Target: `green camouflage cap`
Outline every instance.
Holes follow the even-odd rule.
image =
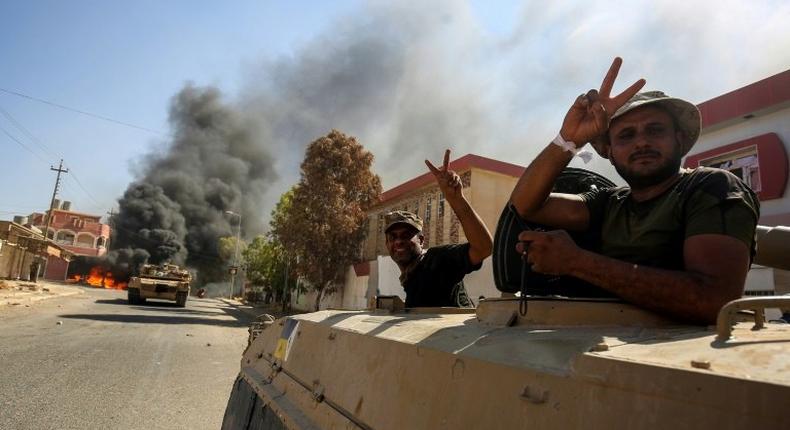
[[[677,125],[684,135],[681,145],[681,155],[685,156],[696,142],[700,134],[701,126],[701,116],[697,107],[688,101],[671,97],[660,91],[649,91],[636,94],[614,113],[609,119],[609,123],[628,112],[637,108],[652,104],[656,104],[665,109],[674,117]],[[608,159],[609,134],[607,129],[602,135],[590,142],[599,155]]]
[[[385,219],[386,227],[384,231],[386,233],[394,226],[397,224],[405,224],[413,227],[421,232],[423,227],[423,222],[416,214],[405,211],[396,211],[385,214]]]

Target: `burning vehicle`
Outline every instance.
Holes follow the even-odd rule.
[[[122,290],[127,288],[128,284],[129,283],[119,278],[109,270],[100,266],[95,266],[90,268],[89,272],[86,274],[74,274],[69,279],[70,282],[75,282],[87,284],[96,287],[101,288]]]
[[[166,263],[159,265],[146,264],[142,265],[137,276],[131,277],[128,286],[128,302],[133,305],[145,303],[146,299],[159,299],[175,301],[178,307],[185,307],[190,290],[191,274],[187,271],[176,265]]]

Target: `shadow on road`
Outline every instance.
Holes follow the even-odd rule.
[[[91,320],[110,322],[141,324],[195,324],[229,327],[247,327],[250,320],[248,316],[243,314],[233,320],[214,318],[170,315],[133,315],[111,314],[70,314],[60,315],[61,318]],[[227,313],[232,315],[232,311]]]
[[[99,314],[63,315],[64,318],[94,319],[104,321],[139,323],[179,324],[201,324],[246,327],[255,319],[254,315],[243,311],[234,306],[208,299],[190,298],[186,308],[180,308],[174,302],[149,300],[143,305],[130,305],[126,299],[116,298],[114,299],[101,299],[95,300],[95,304],[121,305],[125,308],[135,311],[156,312],[172,312],[180,315],[164,315],[158,316],[138,315]],[[221,316],[226,314],[237,321],[231,321],[209,318],[211,316]],[[198,310],[194,308],[212,309],[215,311]],[[207,317],[201,317],[192,315],[201,315]]]
[[[145,304],[139,305],[129,305],[127,300],[123,299],[101,299],[94,302],[98,304],[103,304],[122,305],[127,308],[137,311],[160,312],[176,312],[180,314],[188,314],[193,315],[197,314],[204,315],[224,315],[223,309],[219,306],[210,307],[208,306],[195,306],[188,303],[186,308],[180,308],[175,303],[162,301],[154,301],[148,300]],[[193,309],[197,307],[214,309],[214,312]]]

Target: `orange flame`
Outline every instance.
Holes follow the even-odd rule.
[[[75,275],[71,278],[76,282],[83,282],[95,287],[111,289],[117,289],[122,290],[127,288],[127,283],[115,280],[114,276],[110,271],[106,271],[98,266],[94,266],[86,277],[80,275]]]

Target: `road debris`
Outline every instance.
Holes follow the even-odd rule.
[[[63,322],[61,321],[57,321],[56,325],[63,325]]]

